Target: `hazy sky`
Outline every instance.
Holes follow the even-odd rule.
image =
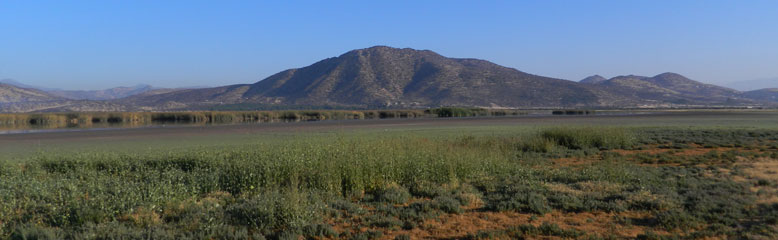
[[[554,1],[285,1],[60,1],[0,0],[0,78],[11,78],[27,84],[68,89],[94,89],[143,83],[164,87],[253,83],[281,70],[306,66],[324,58],[337,56],[349,50],[379,45],[433,50],[445,56],[479,58],[530,73],[572,80],[578,80],[594,73],[609,77],[628,74],[653,75],[665,72],[676,72],[704,82],[719,83],[743,80],[778,77],[778,1],[712,1],[708,0],[636,1]]]

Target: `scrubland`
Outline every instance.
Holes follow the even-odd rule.
[[[293,136],[230,146],[194,147],[172,151],[164,150],[121,152],[95,150],[75,153],[41,152],[21,160],[0,162],[0,238],[23,239],[517,239],[772,239],[778,237],[778,129],[757,127],[678,127],[624,126],[614,125],[592,125],[520,127],[499,127],[486,134],[462,128],[451,134],[411,131],[389,134],[361,131],[323,135],[299,133]]]

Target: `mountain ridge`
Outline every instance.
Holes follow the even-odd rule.
[[[0,83],[0,103],[5,103],[34,102],[54,101],[63,99],[52,95],[40,90],[29,88],[25,88],[19,87],[9,84],[4,83]]]
[[[722,86],[724,86],[746,92],[751,91],[765,89],[778,88],[778,77],[774,78],[768,78],[751,80],[739,81],[727,83]]]
[[[651,77],[631,75],[619,76],[608,79],[598,75],[591,76],[578,82],[535,75],[480,59],[468,58],[449,58],[429,50],[376,46],[367,48],[351,50],[335,57],[326,58],[307,66],[283,70],[255,83],[196,89],[148,89],[120,98],[97,101],[79,100],[44,108],[36,105],[35,111],[69,109],[120,109],[124,111],[164,111],[218,108],[225,105],[290,106],[323,106],[347,108],[420,108],[444,106],[457,106],[499,108],[545,108],[578,107],[613,108],[627,107],[748,106],[774,103],[771,91],[747,93],[689,79],[679,74],[667,72]],[[24,111],[24,107],[17,107],[15,111]]]
[[[676,73],[667,72],[650,77],[645,76],[629,75],[617,76],[603,81],[587,83],[585,84],[599,85],[609,87],[611,91],[623,94],[637,99],[664,102],[679,104],[703,104],[707,103],[722,104],[730,104],[734,101],[744,103],[750,103],[751,100],[744,98],[739,91],[693,80]]]
[[[53,90],[47,91],[48,93],[65,98],[75,100],[107,100],[118,99],[147,92],[156,89],[150,85],[144,84],[140,84],[135,86],[125,87],[123,86],[99,90]]]

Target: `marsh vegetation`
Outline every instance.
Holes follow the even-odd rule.
[[[778,178],[773,176],[778,169],[778,130],[717,128],[701,129],[594,127],[576,127],[511,130],[499,135],[467,134],[451,135],[386,135],[342,134],[335,138],[311,136],[229,147],[205,148],[164,152],[122,153],[97,151],[71,154],[41,153],[21,161],[0,163],[0,238],[23,239],[297,239],[301,237],[317,239],[407,239],[426,238],[459,239],[558,238],[589,239],[633,238],[646,239],[748,238],[773,238],[778,236]]]
[[[202,125],[225,124],[288,122],[335,120],[384,119],[401,118],[469,117],[511,116],[527,114],[525,112],[514,110],[502,110],[473,108],[441,107],[443,108],[408,110],[286,110],[264,111],[201,111],[179,112],[96,112],[90,113],[86,112],[62,113],[0,114],[0,129],[46,129],[69,128],[120,127],[137,127],[169,124],[186,125]]]

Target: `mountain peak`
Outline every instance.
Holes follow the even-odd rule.
[[[354,51],[413,51],[417,52],[426,51],[430,51],[428,50],[419,50],[411,48],[399,48],[383,45],[377,45],[371,47],[359,49],[351,50]]]
[[[592,75],[581,80],[578,82],[584,83],[595,84],[607,81],[607,79],[599,75]]]
[[[406,55],[417,54],[430,54],[434,55],[439,56],[438,54],[432,51],[428,50],[419,50],[411,48],[398,48],[387,46],[382,45],[379,45],[366,48],[352,50],[345,53],[340,56],[341,57],[347,56],[362,55],[380,55],[395,54],[393,55],[402,54]]]
[[[676,73],[670,72],[664,72],[666,73],[662,73],[655,76],[653,78],[671,79],[684,80],[690,80],[690,79],[682,75]]]

